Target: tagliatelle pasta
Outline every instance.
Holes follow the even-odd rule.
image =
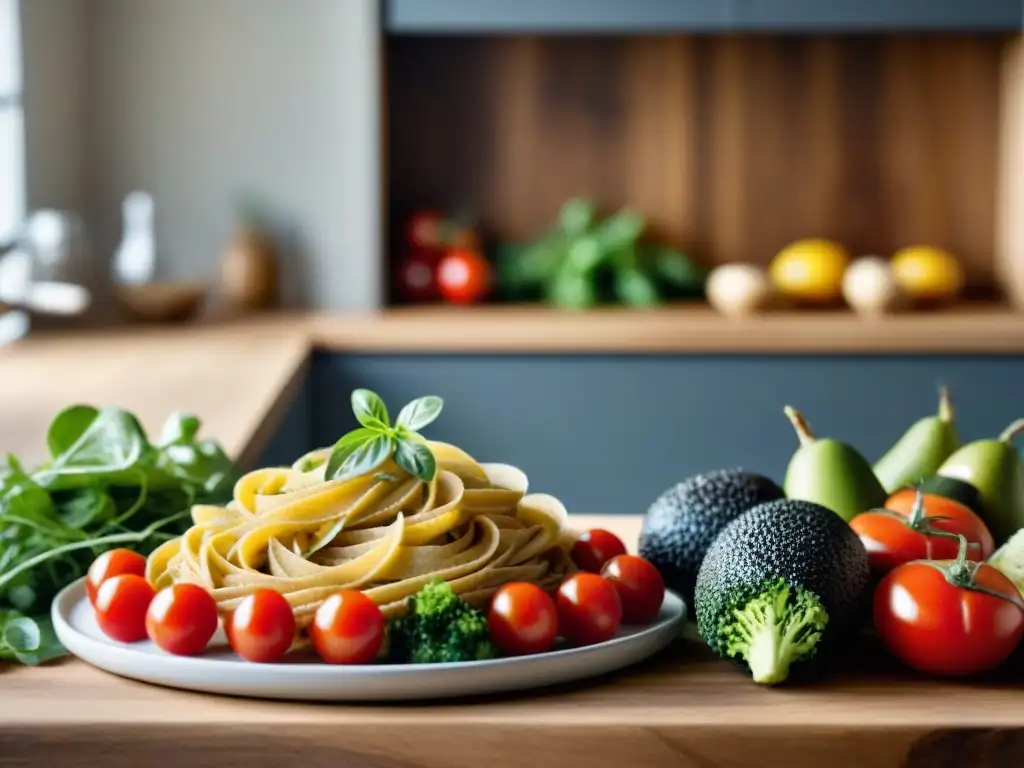
[[[149,555],[146,576],[156,589],[181,581],[198,583],[209,589],[221,610],[229,611],[256,588],[269,587],[283,594],[292,605],[299,628],[308,625],[321,602],[340,589],[358,589],[374,600],[388,619],[405,612],[406,599],[432,580],[442,578],[465,600],[480,607],[503,583],[526,580],[553,591],[573,568],[568,552],[572,542],[564,506],[550,494],[527,494],[527,477],[510,465],[481,463],[448,443],[428,442],[438,465],[434,479],[426,483],[390,461],[367,475],[345,480],[324,480],[329,448],[306,455],[289,468],[262,468],[245,474],[235,485],[233,500],[224,507],[196,505],[192,510],[193,526],[179,538],[167,542]]]

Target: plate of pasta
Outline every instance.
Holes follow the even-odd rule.
[[[332,446],[307,453],[289,466],[258,468],[242,475],[224,505],[193,505],[189,529],[145,555],[116,549],[99,556],[85,578],[69,586],[53,601],[52,616],[58,638],[72,654],[107,672],[159,685],[229,695],[302,700],[420,700],[506,692],[596,677],[636,663],[667,647],[681,633],[687,609],[649,564],[614,547],[602,549],[571,529],[565,506],[552,495],[530,492],[527,474],[512,465],[480,462],[453,444],[425,439],[418,432],[441,412],[440,398],[420,398],[404,407],[393,425],[383,403],[371,391],[357,390],[351,398],[360,427]]]

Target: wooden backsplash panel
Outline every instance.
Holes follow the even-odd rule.
[[[834,37],[668,37],[394,38],[388,41],[388,194],[393,223],[414,206],[465,205],[477,211],[483,224],[499,238],[524,241],[548,228],[565,198],[587,194],[608,208],[631,204],[647,216],[658,232],[710,264],[741,259],[764,263],[786,242],[809,235],[837,238],[856,252],[890,253],[904,244],[926,242],[950,248],[966,262],[973,287],[992,284],[1002,38],[885,36]]]

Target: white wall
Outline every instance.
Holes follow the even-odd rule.
[[[86,53],[85,34],[88,0],[22,0],[21,7],[26,166],[26,200],[28,210],[44,207],[57,207],[80,211],[85,208],[85,137],[88,130],[85,89]]]
[[[287,304],[331,310],[371,308],[380,302],[380,248],[378,0],[23,0],[23,6],[50,5],[35,24],[27,24],[28,57],[44,75],[61,73],[63,78],[42,76],[30,128],[38,150],[31,155],[32,202],[61,199],[83,204],[99,252],[108,258],[120,237],[120,201],[132,188],[145,188],[154,194],[162,272],[169,277],[187,279],[214,277],[218,255],[231,229],[236,195],[251,190],[270,203],[290,234],[282,285]],[[78,131],[80,103],[83,93],[85,130]],[[60,146],[56,157],[43,149]],[[58,132],[67,143],[51,138]]]

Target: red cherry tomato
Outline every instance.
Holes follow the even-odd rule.
[[[444,219],[440,213],[433,211],[421,211],[413,214],[408,220],[407,227],[407,239],[409,244],[415,247],[428,249],[439,247],[442,243],[440,237]]]
[[[564,581],[558,590],[556,604],[560,634],[574,645],[581,646],[603,642],[612,638],[620,627],[622,616],[622,604],[617,590],[610,581],[594,573],[578,572]]]
[[[384,640],[385,622],[382,612],[374,601],[358,590],[343,590],[326,599],[318,609],[309,630],[310,637],[318,654],[324,661],[334,664],[368,664],[376,658]]]
[[[402,294],[407,300],[415,302],[424,302],[438,300],[440,296],[437,281],[437,271],[438,257],[423,251],[414,251],[405,258],[399,266],[398,275],[398,281]]]
[[[293,610],[288,602],[280,593],[268,588],[260,588],[245,598],[231,614],[226,622],[226,634],[232,647],[237,654],[248,661],[264,663],[276,662],[286,654],[294,639],[296,627]]]
[[[607,562],[601,572],[601,576],[610,581],[618,592],[622,605],[623,623],[635,625],[649,623],[659,613],[665,594],[665,584],[659,571],[648,561],[640,557],[626,554],[617,556]]]
[[[619,555],[626,554],[627,550],[625,544],[614,534],[604,529],[593,529],[582,534],[574,544],[571,550],[571,557],[576,566],[582,570],[599,574],[606,563],[613,558]]]
[[[874,595],[874,621],[877,634],[892,654],[912,668],[930,674],[950,676],[967,676],[991,669],[1002,663],[1016,648],[1024,631],[1024,610],[1009,600],[950,583],[936,564],[948,568],[949,561],[919,561],[898,566],[881,581]],[[1014,596],[1018,594],[1012,582],[995,568],[982,564],[977,569],[973,580],[980,586],[1004,595]]]
[[[491,601],[488,620],[490,638],[499,649],[510,655],[521,655],[542,653],[552,648],[558,635],[558,617],[555,603],[548,594],[534,584],[523,582],[513,582],[505,585],[495,593]]]
[[[859,536],[868,552],[871,569],[878,574],[884,574],[903,563],[927,559],[936,560],[955,559],[959,545],[956,539],[926,534],[925,529],[929,527],[945,533],[963,535],[972,545],[968,550],[968,559],[979,562],[987,559],[994,549],[993,538],[985,524],[972,510],[954,500],[931,494],[922,494],[922,507],[919,513],[914,513],[917,491],[910,488],[895,492],[885,503],[886,511],[874,510],[865,512],[853,518],[849,524]]]
[[[150,639],[162,650],[175,655],[194,655],[203,652],[218,627],[218,614],[216,602],[210,593],[199,585],[188,583],[178,583],[163,589],[150,602],[146,616],[146,630]]]
[[[134,574],[122,574],[106,579],[101,585],[97,593],[95,605],[95,617],[98,625],[105,635],[115,640],[126,643],[135,642],[146,638],[146,618],[147,610],[154,596],[154,590],[144,577]]]
[[[468,304],[478,302],[486,298],[490,291],[492,279],[492,270],[488,261],[475,250],[451,250],[441,260],[437,269],[437,279],[440,292],[444,298],[453,303]]]
[[[85,583],[87,594],[91,604],[95,606],[97,591],[104,581],[114,576],[124,574],[145,575],[146,563],[146,558],[140,554],[124,548],[119,548],[106,551],[100,555],[93,561],[88,570]]]

